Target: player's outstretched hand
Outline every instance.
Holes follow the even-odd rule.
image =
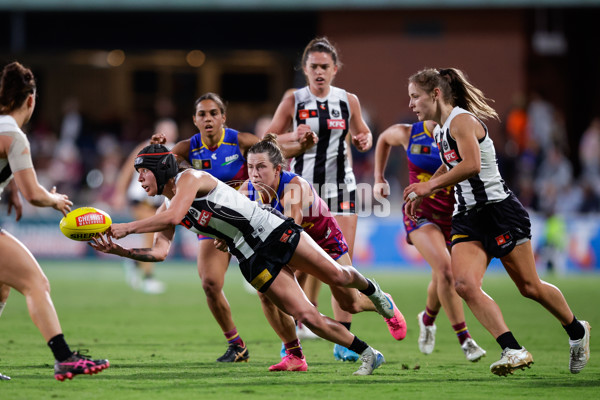
[[[65,216],[71,211],[71,207],[73,204],[73,202],[69,200],[68,196],[64,194],[58,193],[56,191],[56,186],[53,186],[50,192],[51,195],[55,201],[53,208],[59,211]]]
[[[92,248],[98,251],[105,253],[120,255],[123,251],[122,247],[116,243],[112,241],[111,237],[106,234],[98,234],[97,236],[92,238],[88,243]]]

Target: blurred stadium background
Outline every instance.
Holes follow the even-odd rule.
[[[76,206],[94,205],[107,211],[118,221],[129,218],[127,211],[113,209],[110,202],[120,165],[134,146],[151,135],[155,121],[166,116],[177,121],[182,139],[195,133],[192,119],[194,99],[209,90],[220,94],[228,103],[227,124],[237,130],[260,133],[287,88],[304,86],[304,79],[298,66],[303,47],[315,36],[327,36],[337,45],[343,66],[334,83],[358,95],[375,138],[390,124],[415,121],[407,106],[406,83],[409,75],[425,67],[458,67],[493,100],[503,122],[489,124],[505,179],[534,216],[534,243],[539,252],[540,270],[550,265],[557,271],[600,271],[600,96],[600,52],[596,51],[599,36],[595,25],[600,18],[600,0],[283,0],[0,0],[0,59],[3,65],[16,59],[34,70],[38,81],[38,107],[27,131],[40,181],[70,195]],[[392,215],[386,219],[373,215],[376,207],[368,191],[363,192],[355,258],[360,267],[426,267],[413,249],[406,245],[401,220],[401,191],[407,180],[405,155],[399,149],[391,160],[386,174],[392,186]],[[70,241],[60,235],[56,211],[25,207],[25,220],[16,225],[12,218],[2,217],[2,226],[24,241],[39,258],[97,257],[83,244]],[[372,184],[373,150],[365,154],[353,153],[358,183]],[[195,236],[179,234],[175,257],[195,258]]]

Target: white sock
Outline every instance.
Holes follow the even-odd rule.
[[[1,315],[3,310],[6,304],[7,303],[1,302],[0,303],[0,317]]]

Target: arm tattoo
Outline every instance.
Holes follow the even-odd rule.
[[[144,262],[158,262],[159,260],[154,256],[149,253],[153,249],[148,248],[138,248],[134,249],[128,249],[126,253],[126,257],[139,261]]]

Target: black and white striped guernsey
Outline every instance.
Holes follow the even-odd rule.
[[[348,132],[351,114],[347,91],[331,86],[329,93],[325,98],[319,98],[312,94],[308,86],[295,91],[295,107],[294,130],[301,124],[309,125],[318,136],[319,140],[317,144],[292,160],[290,166],[291,170],[313,184],[323,198],[330,198],[338,195],[339,185],[345,184],[348,191],[356,191],[356,181],[347,156],[348,148],[345,139]]]
[[[256,202],[250,200],[223,182],[219,181],[217,185],[207,196],[195,198],[181,224],[186,228],[195,233],[225,240],[231,253],[237,257],[239,262],[244,261],[252,256],[257,248],[262,245],[271,233],[285,221],[282,216],[263,208]],[[169,206],[170,200],[166,199],[166,205]],[[182,173],[176,177],[177,181]]]
[[[499,172],[496,155],[493,142],[490,137],[486,125],[478,119],[485,131],[485,136],[479,140],[479,145],[481,157],[481,168],[478,174],[455,185],[455,200],[454,215],[464,212],[475,207],[480,207],[486,204],[498,202],[508,197],[511,192],[506,185]],[[462,160],[458,150],[457,144],[450,134],[450,127],[453,119],[458,115],[466,113],[474,115],[461,107],[455,107],[445,122],[443,126],[435,126],[434,137],[440,151],[440,157],[442,161],[450,170]]]

